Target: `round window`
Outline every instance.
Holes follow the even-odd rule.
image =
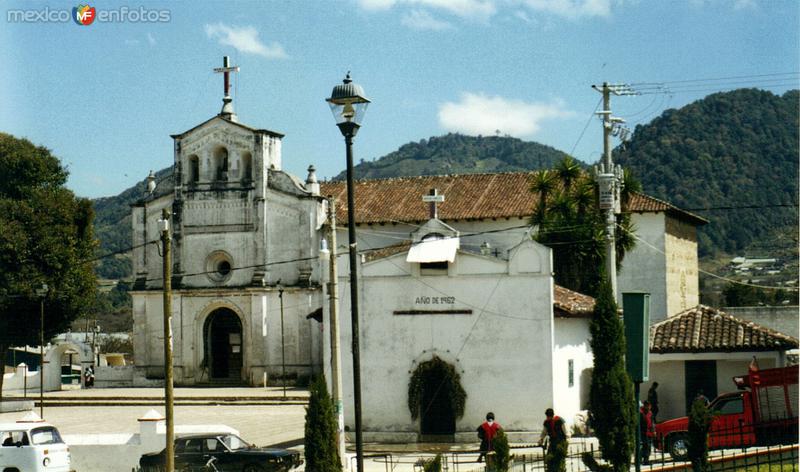
[[[208,255],[206,262],[206,273],[211,280],[218,283],[227,281],[230,277],[233,271],[232,257],[224,251],[215,251]]]
[[[221,260],[217,265],[217,273],[222,276],[224,277],[228,275],[231,271],[231,267],[230,263],[226,260]]]

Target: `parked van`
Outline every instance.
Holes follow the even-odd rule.
[[[0,472],[71,472],[69,449],[54,426],[43,422],[19,422],[17,423],[0,423]]]

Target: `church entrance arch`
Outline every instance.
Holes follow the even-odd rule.
[[[227,308],[217,308],[205,320],[203,328],[203,336],[205,359],[204,366],[207,370],[209,380],[214,381],[224,380],[241,381],[242,376],[243,354],[242,324],[236,313]]]
[[[453,441],[456,428],[456,419],[463,415],[466,394],[460,382],[460,376],[455,367],[435,355],[431,360],[421,363],[413,373],[409,387],[409,406],[412,410],[412,416],[419,417],[420,423],[420,440],[424,442],[446,442]]]

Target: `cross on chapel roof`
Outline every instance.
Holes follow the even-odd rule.
[[[233,108],[232,101],[230,94],[230,72],[239,72],[240,68],[237,66],[230,66],[229,56],[224,56],[223,61],[223,67],[213,69],[215,73],[222,73],[224,78],[224,89],[223,106],[220,115],[224,118],[228,119],[232,121],[237,121],[237,118]]]
[[[438,190],[434,188],[430,190],[428,194],[422,197],[422,202],[429,202],[429,217],[432,219],[438,219],[438,212],[437,203],[441,203],[444,202],[444,195],[438,194]]]

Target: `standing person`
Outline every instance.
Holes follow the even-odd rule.
[[[646,400],[640,409],[640,417],[639,421],[641,442],[641,464],[645,465],[649,465],[649,460],[651,452],[652,442],[655,435],[655,431],[650,402]]]
[[[546,419],[543,424],[543,428],[539,439],[538,444],[542,445],[545,439],[548,439],[547,451],[545,457],[546,468],[547,472],[563,472],[565,469],[565,462],[568,451],[568,435],[565,423],[563,419],[555,415],[553,408],[549,408],[545,411]]]
[[[93,387],[94,383],[94,372],[92,367],[91,365],[86,367],[84,375],[85,377],[85,388],[89,388]]]
[[[493,412],[488,412],[486,415],[486,421],[481,424],[477,429],[478,436],[481,440],[480,447],[480,453],[477,462],[482,462],[487,453],[493,451],[493,447],[492,442],[497,433],[498,430],[501,429],[500,425],[494,421],[495,417]]]
[[[658,394],[656,390],[659,386],[658,382],[654,382],[651,386],[648,391],[647,400],[650,404],[650,410],[652,414],[652,420],[653,424],[657,423],[657,416],[659,411]]]

